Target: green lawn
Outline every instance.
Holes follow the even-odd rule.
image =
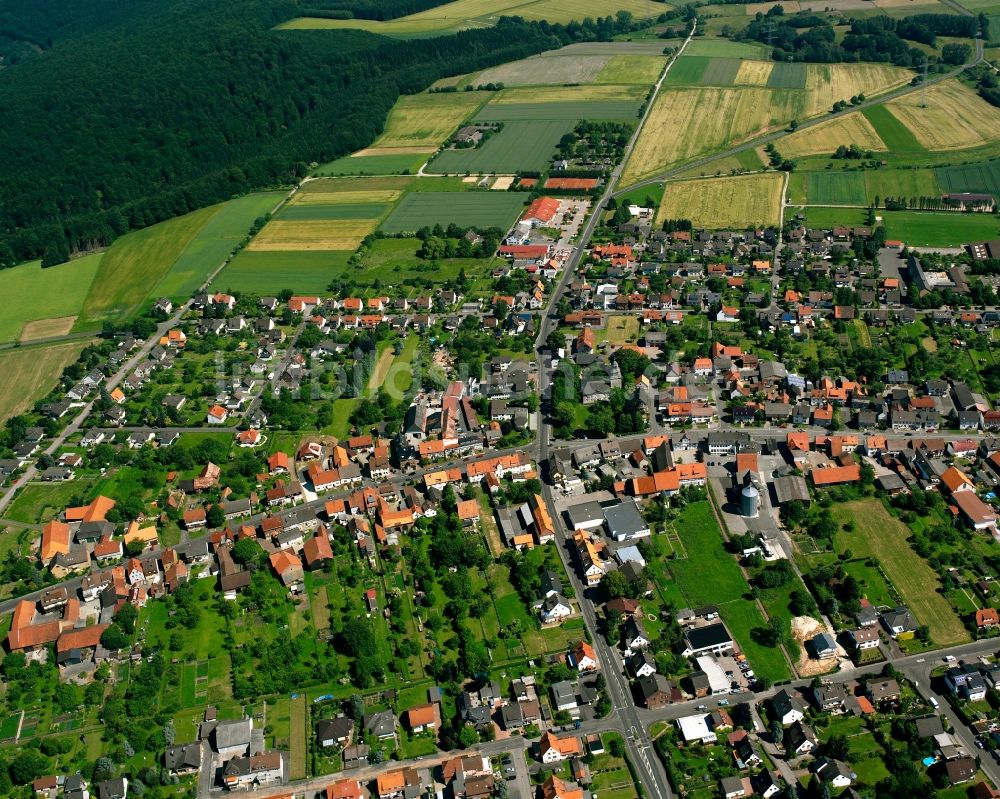
[[[102,253],[82,257],[61,265],[42,269],[39,261],[32,261],[3,271],[4,301],[0,314],[0,341],[12,341],[19,338],[24,323],[36,320],[75,316],[79,313],[86,295],[102,260]]]
[[[893,607],[896,603],[891,588],[876,568],[870,566],[863,560],[841,561],[846,573],[854,577],[862,587],[863,594],[873,605],[880,606],[888,605]]]
[[[719,605],[720,613],[734,639],[749,660],[757,676],[769,678],[774,682],[788,680],[792,676],[781,649],[762,646],[754,641],[752,631],[756,628],[764,628],[766,623],[755,603],[740,599]]]
[[[855,529],[850,532],[842,530],[835,536],[838,552],[849,548],[854,556],[877,558],[889,578],[919,622],[928,625],[932,639],[940,646],[952,645],[968,640],[968,633],[947,601],[938,591],[940,584],[938,576],[925,561],[913,550],[908,541],[909,531],[903,523],[891,516],[879,499],[869,499],[833,505],[832,511],[839,522],[854,521]]]
[[[487,268],[493,263],[493,259],[470,259],[450,258],[428,261],[416,255],[421,243],[415,238],[385,238],[375,240],[370,247],[364,249],[361,255],[361,267],[355,270],[339,272],[351,277],[359,283],[368,284],[378,280],[384,285],[396,286],[405,281],[432,281],[436,283],[455,279],[463,269],[469,279],[473,280],[486,274]]]
[[[94,481],[83,479],[79,479],[60,483],[30,483],[24,487],[5,513],[5,517],[12,520],[27,523],[44,523],[55,517],[76,498],[85,499]]]
[[[712,603],[719,604],[739,599],[749,589],[734,558],[724,550],[722,536],[707,500],[690,504],[676,521],[675,525],[680,535],[687,557],[670,561],[669,567],[681,591],[687,599],[691,607]]]

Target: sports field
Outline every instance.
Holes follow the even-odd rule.
[[[36,320],[54,319],[77,315],[98,269],[102,255],[98,254],[76,259],[68,263],[42,270],[39,261],[32,261],[2,271],[2,282],[4,293],[4,301],[0,307],[0,341],[13,341],[19,338],[25,325]],[[28,333],[33,335],[30,327]]]
[[[899,239],[912,246],[958,247],[971,242],[1000,237],[1000,219],[990,214],[967,214],[951,212],[890,211],[883,214],[887,235],[890,239]]]
[[[79,354],[92,341],[88,340],[75,340],[71,342],[50,345],[26,346],[0,351],[0,373],[4,376],[3,385],[0,391],[0,421],[29,409],[39,399],[43,397],[56,386],[64,368],[75,361]]]
[[[341,20],[304,17],[281,24],[282,29],[359,29],[383,35],[405,38],[436,35],[468,28],[494,25],[500,16],[515,14],[529,20],[544,20],[555,23],[564,23],[589,17],[596,18],[622,10],[638,18],[647,18],[659,15],[670,7],[652,0],[616,0],[613,9],[603,0],[529,0],[525,3],[518,0],[457,0],[422,12],[386,22],[367,20]]]
[[[377,228],[379,219],[375,218],[367,219],[348,219],[272,220],[260,231],[247,248],[249,252],[264,251],[353,250],[359,246],[363,238]]]
[[[479,147],[462,149],[444,150],[429,164],[427,171],[434,173],[512,173],[520,171],[541,171],[547,167],[560,139],[574,128],[574,119],[561,120],[515,121],[506,122],[500,131],[492,135]]]
[[[461,202],[456,202],[455,194],[446,192],[415,192],[409,194],[400,202],[381,226],[382,230],[392,233],[413,232],[425,226],[456,224],[462,227],[475,227],[480,228],[497,227],[507,230],[524,206],[526,196],[519,193],[501,192],[469,192],[461,196]]]
[[[877,559],[891,581],[919,622],[928,626],[934,642],[940,646],[954,645],[969,639],[967,632],[945,598],[938,591],[940,584],[937,574],[912,548],[908,540],[910,531],[903,523],[889,514],[878,499],[869,499],[833,505],[832,512],[840,522],[853,521],[856,528],[851,532],[840,531],[835,538],[839,549],[850,549],[854,557],[873,557]]]
[[[795,158],[814,155],[830,156],[835,152],[838,146],[856,144],[860,149],[882,152],[886,150],[886,146],[869,120],[862,113],[856,112],[792,133],[778,141],[776,146],[783,156]]]
[[[468,117],[491,96],[488,92],[425,93],[401,96],[390,111],[383,134],[376,140],[370,149],[376,152],[384,148],[410,148],[425,147],[433,149],[441,145],[461,124]]]
[[[886,106],[891,112],[913,135],[924,148],[934,151],[958,150],[982,145],[995,139],[1000,126],[1000,110],[984,101],[973,91],[956,80],[949,80],[892,100]]]
[[[713,229],[730,228],[741,229],[751,225],[777,225],[779,221],[783,176],[777,172],[743,176],[711,178],[667,183],[657,217],[658,226],[664,219],[689,218],[695,226]]]
[[[433,150],[429,149],[421,153],[405,153],[378,151],[384,154],[362,155],[356,154],[323,164],[314,170],[314,174],[318,176],[408,174],[417,172]]]
[[[345,270],[351,252],[343,250],[335,251],[265,252],[244,250],[218,275],[212,285],[214,289],[225,291],[242,291],[263,294],[277,294],[286,288],[299,293],[320,293],[326,290],[333,277]]]

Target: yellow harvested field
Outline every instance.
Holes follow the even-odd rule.
[[[356,204],[370,203],[387,204],[395,202],[402,194],[401,190],[389,189],[375,189],[371,190],[353,190],[338,192],[298,192],[288,204],[293,205],[332,204]]]
[[[796,116],[795,93],[790,90],[772,90],[758,87],[738,88],[701,87],[697,88],[673,88],[659,93],[622,176],[622,185],[659,172],[665,167],[743,142],[765,132],[776,125],[783,125]]]
[[[20,341],[24,342],[33,341],[46,338],[65,335],[70,332],[78,316],[73,315],[25,322],[21,330]]]
[[[351,154],[351,157],[356,157],[394,155],[422,154],[435,152],[436,147],[420,146],[401,146],[397,147],[369,147]]]
[[[753,225],[777,225],[779,221],[783,175],[776,173],[762,173],[744,176],[712,178],[667,183],[657,218],[657,225],[670,218],[689,218],[694,226],[713,229],[728,228],[740,229]]]
[[[425,93],[401,96],[390,111],[384,133],[372,144],[372,149],[380,151],[384,148],[411,147],[435,148],[444,143],[466,118],[478,109],[491,95],[485,92],[460,92],[456,93]]]
[[[612,57],[597,76],[595,82],[603,84],[643,84],[650,85],[656,82],[664,68],[666,61],[665,57],[645,54],[620,54]]]
[[[932,151],[948,151],[980,146],[994,139],[1000,129],[1000,110],[988,104],[970,89],[954,80],[934,84],[923,92],[916,92],[890,101],[887,106],[895,117],[912,132],[921,145]]]
[[[848,100],[859,93],[871,97],[910,82],[913,76],[912,72],[895,66],[880,64],[861,63],[857,64],[810,64],[807,71],[806,86],[807,101],[803,110],[803,117],[810,117],[830,111],[834,102],[841,100]]]
[[[503,89],[494,100],[492,104],[522,104],[563,103],[593,101],[615,101],[640,100],[646,97],[649,90],[643,85],[607,85],[600,84],[581,86],[550,86]]]
[[[765,86],[767,83],[773,69],[773,62],[745,60],[741,63],[734,81],[735,85],[742,85]]]
[[[878,151],[887,151],[886,146],[871,123],[859,111],[806,129],[797,131],[781,139],[776,145],[783,156],[796,158],[812,155],[828,155],[833,153],[838,146],[854,144],[865,150]]]
[[[344,250],[353,250],[357,248],[364,237],[375,230],[378,224],[379,219],[285,221],[273,220],[266,225],[247,247],[247,251]]]

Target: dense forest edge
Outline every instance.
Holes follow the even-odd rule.
[[[81,21],[71,25],[58,15],[30,14],[22,26],[48,45],[40,55],[0,70],[0,228],[0,265],[6,266],[41,257],[45,266],[63,262],[74,253],[104,247],[121,234],[257,189],[289,185],[306,174],[310,162],[332,160],[368,145],[381,133],[389,110],[400,94],[421,91],[442,77],[478,70],[578,41],[605,40],[637,26],[629,13],[562,26],[503,17],[496,26],[423,40],[397,41],[359,31],[275,31],[275,26],[303,13],[294,0],[219,0],[208,7],[195,0],[169,0],[158,3],[139,3],[108,21],[95,12],[89,26]],[[133,0],[84,0],[84,7],[121,8]],[[0,11],[9,20],[15,0],[3,0]],[[43,0],[42,5],[65,6],[64,0]],[[401,13],[406,4],[385,4]]]

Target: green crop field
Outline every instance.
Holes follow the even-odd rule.
[[[116,240],[101,260],[100,266],[84,302],[81,321],[84,325],[98,323],[105,319],[126,318],[133,314],[149,295],[151,290],[158,284],[212,216],[217,212],[219,206],[211,206],[128,234]]]
[[[568,120],[512,121],[506,122],[502,130],[492,135],[479,147],[443,151],[428,167],[428,171],[448,173],[511,173],[519,171],[539,171],[547,167],[560,139],[574,127],[574,121]],[[506,109],[520,106],[502,106]]]
[[[702,85],[732,86],[735,81],[736,76],[740,69],[741,63],[740,59],[722,58],[711,58],[706,68],[701,81]]]
[[[397,233],[406,231],[413,232],[425,226],[456,224],[463,227],[498,227],[507,230],[524,206],[525,196],[519,193],[499,192],[471,192],[463,195],[461,203],[456,203],[454,194],[444,192],[417,192],[408,194],[391,213],[380,228],[386,232]]]
[[[951,212],[888,211],[883,213],[884,221],[888,238],[901,240],[911,246],[926,246],[957,247],[971,242],[1000,237],[1000,218],[990,214],[967,214]]]
[[[901,122],[883,104],[864,109],[862,113],[874,127],[877,133],[890,152],[897,154],[910,153],[922,153],[926,152],[911,131]]]
[[[411,174],[417,172],[422,164],[426,161],[431,153],[409,153],[391,154],[363,155],[347,156],[334,161],[323,164],[314,170],[315,176],[366,175]]]
[[[684,58],[691,56],[705,56],[735,58],[762,59],[767,57],[767,49],[762,45],[749,42],[736,42],[724,39],[700,39],[693,39],[684,52]],[[739,9],[741,16],[743,9]]]
[[[26,410],[55,387],[64,368],[75,361],[84,347],[90,344],[90,340],[75,340],[67,343],[21,347],[0,351],[0,372],[4,377],[3,387],[0,391],[0,421]]]
[[[212,285],[214,289],[251,292],[261,294],[276,294],[286,288],[297,292],[324,292],[334,276],[345,270],[351,253],[347,251],[243,251],[218,275]]]
[[[664,85],[700,85],[709,66],[713,59],[707,55],[689,55],[687,50],[684,55],[676,60],[669,70],[664,81]]]
[[[807,76],[807,65],[803,63],[775,63],[770,72],[767,83],[767,87],[781,89],[800,89],[805,88]]]
[[[935,170],[942,189],[946,192],[982,192],[1000,195],[1000,160],[992,160],[981,163],[939,168]]]
[[[185,298],[196,291],[209,273],[221,265],[240,241],[246,237],[255,219],[269,213],[285,195],[285,192],[267,192],[248,195],[221,205],[178,257],[160,283],[155,286],[155,292],[159,295],[177,298]]]
[[[808,174],[807,187],[807,195],[810,203],[817,204],[842,205],[864,205],[866,200],[865,191],[865,183],[863,174],[854,172],[812,172]]]
[[[286,205],[274,218],[278,220],[298,221],[305,220],[357,219],[374,219],[381,218],[392,207],[388,204],[360,202],[362,203],[300,203]]]
[[[879,499],[869,499],[833,505],[832,511],[839,521],[854,521],[855,528],[852,532],[840,531],[836,538],[838,548],[851,550],[855,557],[875,557],[920,623],[928,625],[933,639],[938,645],[953,645],[969,639],[968,634],[947,601],[937,590],[940,584],[937,574],[911,547],[908,540],[910,532],[904,524],[890,515]]]
[[[28,262],[15,267],[3,270],[4,301],[0,310],[0,341],[12,341],[18,339],[25,324],[36,320],[75,317],[80,311],[84,299],[98,270],[103,255],[95,254],[42,270],[39,261]]]
[[[661,56],[638,54],[623,54],[613,56],[596,77],[596,82],[611,84],[652,84],[656,82],[666,62],[665,58]]]
[[[527,103],[487,104],[476,117],[477,121],[531,121],[535,120],[576,122],[583,119],[596,120],[614,120],[636,118],[640,105],[640,101],[624,100],[616,101],[604,100],[583,100],[575,102]]]

